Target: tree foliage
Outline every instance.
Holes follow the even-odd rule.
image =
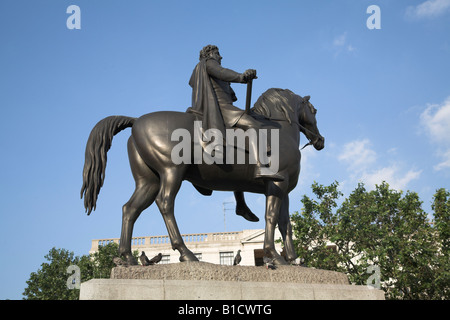
[[[74,256],[74,253],[64,249],[60,249],[52,248],[45,257],[48,262],[43,263],[38,271],[32,272],[23,293],[24,299],[29,300],[77,300],[79,297],[79,289],[69,289],[67,286],[67,279],[72,275],[66,271],[70,265],[77,265],[80,269],[81,283],[94,278],[109,278],[112,268],[114,267],[113,258],[118,255],[118,244],[114,243],[110,243],[104,246],[100,246],[98,251],[92,254],[84,255],[80,257]],[[136,250],[133,254],[137,259],[138,253]]]
[[[335,182],[328,187],[314,183],[311,188],[316,199],[304,196],[302,200],[303,207],[300,213],[296,212],[292,216],[294,235],[298,255],[303,259],[306,266],[343,272],[348,275],[350,282],[360,285],[368,284],[370,265],[379,266],[381,289],[385,290],[387,299],[449,299],[449,263],[448,258],[449,236],[450,194],[443,189],[437,190],[432,207],[434,220],[430,221],[428,214],[422,208],[422,203],[416,193],[409,191],[405,193],[390,189],[386,182],[376,186],[375,190],[369,191],[361,183],[345,200],[341,199],[343,195],[338,189],[339,184]]]
[[[69,275],[65,272],[70,265],[79,263],[79,257],[74,257],[74,253],[64,249],[60,249],[52,248],[44,258],[49,262],[44,262],[39,270],[31,273],[30,278],[27,282],[28,287],[25,288],[23,294],[27,300],[73,300],[78,299],[79,290],[68,290],[67,288],[66,281]]]

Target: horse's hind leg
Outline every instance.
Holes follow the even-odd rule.
[[[160,190],[156,199],[156,203],[158,206],[162,215],[168,231],[173,250],[177,249],[180,253],[179,261],[198,261],[194,254],[186,247],[179,231],[174,214],[174,204],[176,195],[178,192],[182,182],[182,176],[184,172],[184,168],[181,165],[173,168],[166,168],[164,172],[160,174]]]
[[[135,190],[129,201],[122,208],[123,213],[122,228],[119,249],[119,255],[125,258],[126,261],[131,264],[137,264],[136,260],[133,256],[131,250],[131,243],[134,224],[141,212],[150,206],[154,201],[159,190],[159,178],[145,163],[139,155],[134,145],[132,138],[130,138],[128,142],[128,151],[130,164],[132,172],[136,185]]]

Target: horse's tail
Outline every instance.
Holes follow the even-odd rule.
[[[81,197],[82,199],[84,194],[84,205],[88,216],[96,207],[97,198],[104,181],[107,158],[107,151],[110,149],[112,141],[114,135],[127,128],[132,127],[136,118],[134,118],[123,116],[110,116],[99,121],[94,127],[91,132],[86,145],[85,156],[85,160],[83,172],[83,184],[81,190]]]

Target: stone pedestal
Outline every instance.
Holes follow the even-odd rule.
[[[365,286],[358,286],[350,285],[345,274],[331,271],[314,269],[295,266],[279,266],[274,270],[265,267],[243,266],[228,266],[218,265],[202,262],[189,262],[163,265],[145,266],[116,267],[112,270],[111,279],[94,279],[81,284],[80,300],[126,300],[130,299],[137,300],[334,300],[338,299],[351,300],[384,300],[384,292]]]

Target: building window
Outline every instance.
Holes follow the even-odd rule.
[[[194,253],[195,257],[199,260],[197,261],[202,261],[202,253]]]
[[[264,264],[263,258],[264,256],[264,250],[262,249],[255,249],[254,252],[254,256],[255,266],[263,266]]]
[[[220,264],[223,265],[233,265],[234,259],[234,255],[232,251],[228,252],[220,252]]]
[[[161,262],[160,260],[159,264],[169,264],[170,262],[170,255],[162,255]]]

